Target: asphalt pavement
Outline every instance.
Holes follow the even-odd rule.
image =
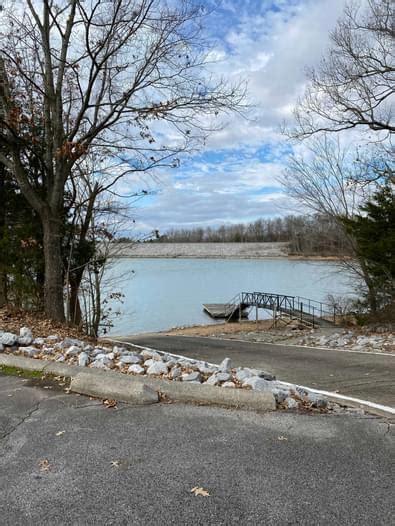
[[[169,336],[159,334],[123,337],[123,341],[149,346],[153,348],[219,364],[226,357],[231,358],[233,367],[243,366],[263,369],[275,375],[281,380],[318,389],[330,391],[392,407],[395,407],[395,356],[386,354],[361,353],[331,350],[324,350],[293,346],[268,344],[203,337]]]
[[[389,423],[380,418],[345,414],[315,415],[279,412],[262,414],[202,406],[175,404],[157,404],[142,407],[122,405],[108,409],[99,401],[76,395],[31,386],[31,380],[0,376],[0,516],[2,526],[37,525],[237,525],[389,525],[393,519],[391,459],[394,453],[393,430]],[[200,486],[210,496],[195,496],[190,490]]]

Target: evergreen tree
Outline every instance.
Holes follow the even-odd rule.
[[[355,240],[358,255],[365,263],[371,279],[375,297],[375,301],[369,306],[374,310],[389,303],[393,303],[395,298],[395,204],[392,184],[388,183],[375,193],[361,208],[362,213],[350,218],[344,218],[343,222],[349,232]]]

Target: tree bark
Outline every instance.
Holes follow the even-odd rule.
[[[62,239],[62,223],[60,217],[55,218],[50,215],[44,215],[42,219],[44,235],[43,243],[44,247],[45,272],[44,295],[44,300],[45,312],[53,321],[65,322],[63,287],[63,267],[61,247]]]

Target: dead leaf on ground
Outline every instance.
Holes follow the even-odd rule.
[[[103,402],[104,405],[108,408],[116,408],[117,406],[117,401],[112,399],[105,399]]]
[[[46,459],[41,459],[38,464],[41,472],[48,472],[51,466],[50,465],[49,461]]]
[[[201,487],[195,486],[196,487],[192,488],[191,493],[194,493],[195,496],[202,496],[206,497],[211,495],[210,494],[208,491]]]
[[[64,430],[56,432],[55,436],[56,434],[56,436],[60,436],[64,434],[64,433],[67,431]]]
[[[111,461],[111,466],[116,467],[120,467],[121,463],[121,461],[119,460],[115,460]]]
[[[286,441],[289,439],[286,437],[281,435],[281,436],[278,437],[278,440],[281,441]]]

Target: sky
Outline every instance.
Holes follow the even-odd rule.
[[[302,95],[307,81],[306,70],[318,64],[329,44],[329,33],[334,27],[344,8],[346,0],[205,0],[206,6],[212,11],[206,21],[204,29],[212,43],[212,57],[215,61],[215,73],[235,82],[238,78],[248,82],[248,100],[254,107],[249,119],[234,115],[227,118],[225,127],[211,136],[202,150],[195,154],[182,157],[180,167],[159,172],[146,184],[154,194],[139,201],[134,205],[135,231],[148,232],[157,229],[162,233],[174,228],[191,228],[252,221],[260,217],[266,218],[298,212],[297,204],[291,202],[276,179],[286,165],[292,146],[279,131],[283,122],[292,122],[292,109],[298,97]]]

